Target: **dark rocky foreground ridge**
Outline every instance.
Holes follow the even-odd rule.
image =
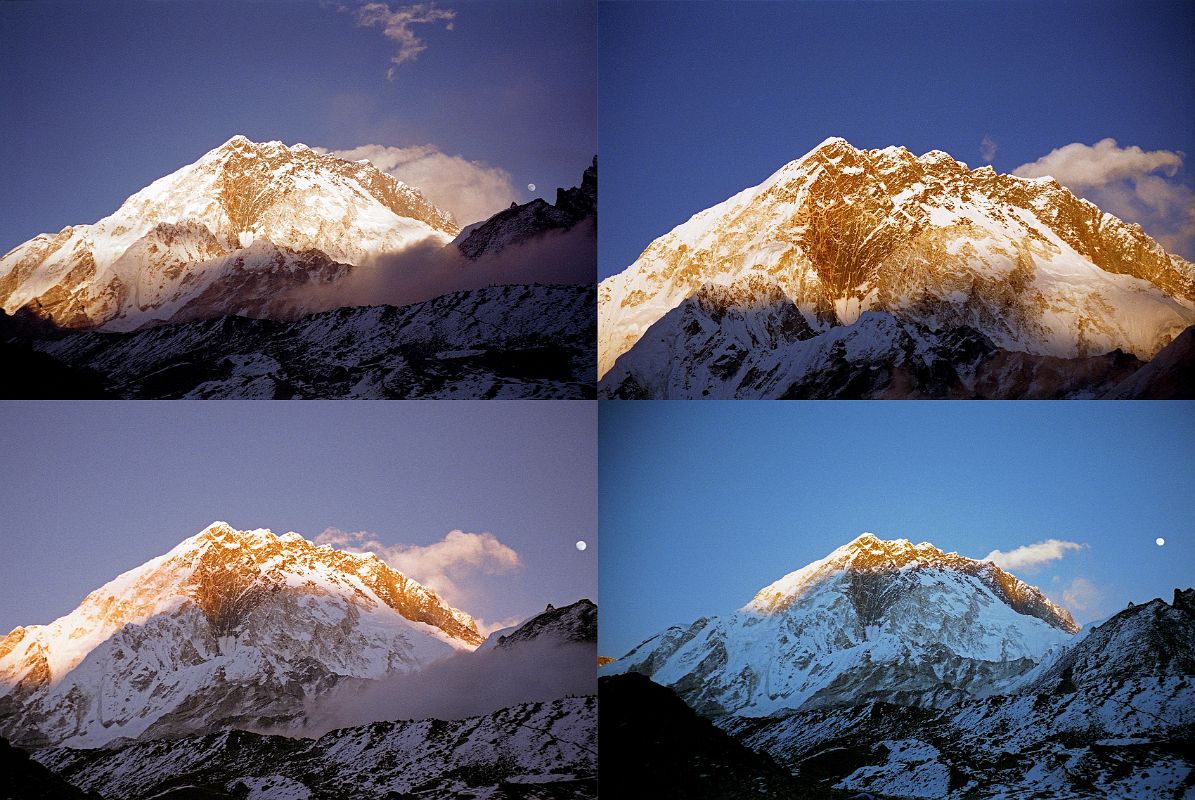
[[[401,308],[390,306],[345,308],[313,314],[292,322],[229,316],[209,320],[163,325],[128,333],[84,332],[50,335],[0,330],[0,341],[9,368],[8,392],[34,398],[111,396],[126,399],[306,398],[473,399],[510,398],[586,399],[594,397],[594,287],[519,285],[458,292]]]

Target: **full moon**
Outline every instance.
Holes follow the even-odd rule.
[[[575,545],[578,551],[584,551],[587,547],[587,543],[583,540],[578,540]]]
[[[530,191],[535,191],[537,186],[533,183],[529,183],[526,188]]]
[[[1165,539],[1161,537],[1157,537],[1155,541],[1158,546],[1163,546],[1165,543]]]

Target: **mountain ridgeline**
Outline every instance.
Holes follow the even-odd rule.
[[[1195,264],[1166,252],[1137,225],[1127,224],[1073,194],[1051,178],[1029,179],[995,173],[989,166],[973,170],[938,150],[916,157],[904,148],[861,150],[833,137],[762,182],[699,214],[650,244],[626,271],[603,280],[599,289],[599,375],[601,396],[615,398],[826,398],[969,397],[1036,398],[1183,395],[1184,388],[1140,370],[1195,322]],[[1182,371],[1192,369],[1187,346]]]
[[[584,173],[579,187],[558,190],[555,206],[540,199],[504,210],[464,229],[420,193],[365,161],[348,162],[298,144],[256,143],[239,136],[129,198],[115,213],[95,223],[35,237],[0,258],[0,352],[12,368],[7,394],[16,397],[223,398],[586,398],[595,393],[596,160]]]
[[[593,797],[596,772],[596,605],[586,600],[533,615],[518,626],[484,637],[473,618],[374,556],[314,545],[298,534],[239,529],[219,522],[89,594],[75,611],[49,624],[17,628],[0,642],[0,731],[5,758],[21,781],[52,793],[63,779],[90,796],[119,800],[146,800],[154,796],[375,798],[413,793],[439,799],[532,783],[552,797]],[[441,694],[477,694],[474,714],[450,713],[454,697],[444,697],[438,716],[377,716],[395,687],[427,687],[448,681]],[[343,723],[313,734],[313,715],[334,712]],[[541,670],[568,664],[570,675],[544,675]],[[353,698],[368,698],[369,708],[350,708]],[[517,668],[531,676],[539,663],[538,681],[510,672]],[[504,681],[502,693],[481,690]]]
[[[739,611],[664,630],[599,670],[605,677],[639,672],[666,688],[741,744],[774,760],[795,775],[804,790],[829,797],[838,792],[866,792],[885,797],[1177,797],[1187,790],[1194,775],[1188,745],[1195,726],[1195,604],[1193,590],[1175,591],[1173,603],[1157,600],[1130,607],[1092,629],[1080,629],[1066,611],[1000,567],[901,539],[888,541],[865,535],[762,589]]]

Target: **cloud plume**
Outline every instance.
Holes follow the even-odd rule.
[[[490,533],[469,533],[459,530],[450,531],[442,540],[429,545],[385,544],[374,534],[366,531],[348,532],[330,527],[314,538],[315,544],[327,544],[349,552],[373,552],[389,565],[435,591],[449,604],[459,608],[469,603],[471,599],[463,584],[470,576],[481,574],[499,574],[513,571],[523,567],[519,554]]]
[[[561,697],[596,694],[596,645],[592,642],[529,641],[512,648],[460,652],[417,672],[391,675],[378,680],[346,680],[308,705],[306,729],[299,735],[316,737],[333,729],[384,720],[421,719],[458,719],[484,714],[521,703],[553,700]]]
[[[982,560],[991,562],[1004,569],[1013,570],[1033,570],[1046,563],[1060,559],[1069,551],[1082,550],[1086,545],[1063,540],[1049,539],[1042,542],[1019,547],[1006,553],[995,549]]]
[[[595,282],[596,258],[596,236],[594,223],[591,218],[569,229],[549,231],[522,243],[506,247],[497,254],[484,256],[474,261],[465,258],[455,246],[443,246],[435,242],[417,244],[402,251],[381,255],[334,283],[294,287],[288,297],[297,307],[309,312],[352,306],[392,305],[401,306],[432,299],[454,291],[472,290],[494,285],[529,284],[591,284]]]
[[[392,65],[386,73],[388,79],[393,80],[397,66],[414,59],[427,49],[427,45],[413,32],[412,25],[445,22],[448,30],[452,29],[456,14],[454,10],[437,8],[433,2],[396,7],[393,11],[387,3],[371,2],[356,9],[357,25],[368,27],[380,26],[385,36],[398,44],[398,50],[391,58]]]
[[[1050,176],[1103,209],[1129,222],[1136,222],[1170,251],[1191,258],[1195,257],[1195,191],[1175,178],[1183,165],[1185,154],[1179,151],[1158,150],[1146,151],[1137,146],[1121,147],[1113,138],[1106,138],[1093,145],[1074,143],[1056,149],[1036,161],[1022,165],[1013,170],[1014,175],[1032,178]]]
[[[432,145],[401,147],[367,144],[345,150],[330,151],[324,148],[314,148],[317,152],[326,153],[349,161],[368,160],[381,170],[422,192],[432,203],[452,214],[461,226],[481,220],[506,207],[517,197],[510,173],[502,168],[444,153]]]
[[[1062,591],[1062,599],[1065,607],[1073,612],[1082,614],[1091,610],[1097,605],[1100,599],[1100,594],[1096,584],[1084,578],[1078,577],[1071,581],[1069,585]]]

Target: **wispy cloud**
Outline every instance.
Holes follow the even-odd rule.
[[[1120,147],[1114,138],[1106,138],[1093,145],[1073,143],[1056,149],[1036,161],[1022,165],[1013,170],[1013,174],[1024,177],[1050,176],[1103,209],[1129,222],[1137,223],[1169,250],[1190,258],[1195,257],[1195,191],[1175,179],[1183,164],[1186,155],[1180,151],[1157,150],[1146,151],[1136,146]]]
[[[1082,614],[1091,610],[1099,603],[1101,596],[1099,589],[1093,582],[1084,578],[1077,577],[1063,590],[1062,595],[1063,604],[1069,610],[1076,613]]]
[[[386,544],[373,533],[365,531],[349,532],[330,527],[314,538],[316,544],[327,544],[349,552],[372,552],[392,567],[435,591],[452,606],[467,609],[477,601],[467,587],[468,579],[479,574],[501,574],[521,568],[523,564],[518,553],[489,533],[469,533],[458,530],[451,531],[441,540],[430,545]],[[506,626],[501,623],[491,623],[485,627],[492,629]]]
[[[323,148],[313,148],[349,161],[366,159],[403,182],[418,189],[436,205],[452,214],[459,224],[464,225],[487,218],[516,200],[516,194],[510,173],[504,169],[455,155],[446,154],[433,145],[400,147],[366,144],[347,150],[329,151]]]
[[[998,143],[988,134],[985,133],[980,143],[980,154],[984,161],[990,163],[995,156],[998,148]]]
[[[1060,559],[1069,551],[1080,551],[1086,546],[1079,543],[1055,539],[1049,539],[1038,543],[1022,546],[1008,552],[994,550],[983,559],[1003,568],[1013,570],[1033,570],[1044,564]]]
[[[393,80],[397,66],[414,59],[427,49],[427,45],[415,33],[411,26],[444,22],[447,29],[452,31],[456,10],[438,8],[434,3],[421,3],[393,8],[386,3],[370,2],[356,9],[357,24],[369,27],[382,26],[384,36],[398,43],[398,50],[391,58],[392,66],[386,71],[387,78]]]

